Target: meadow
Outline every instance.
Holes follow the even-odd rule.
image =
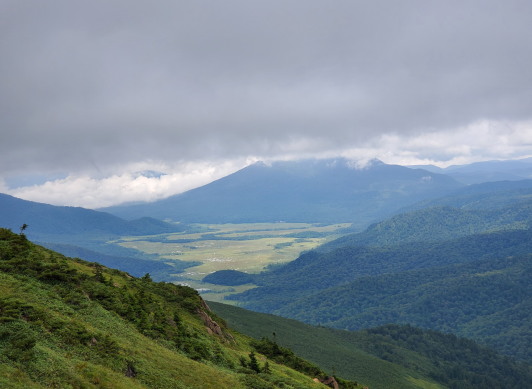
[[[178,282],[192,287],[198,290],[209,299],[218,301],[228,294],[239,293],[253,287],[253,285],[230,287],[208,284],[201,281],[206,275],[219,270],[237,270],[248,273],[258,273],[267,267],[284,263],[296,259],[301,252],[311,249],[345,234],[350,225],[346,223],[329,225],[304,223],[279,223],[213,224],[204,224],[194,225],[192,231],[145,236],[129,236],[113,242],[127,248],[134,249],[153,256],[166,263],[170,264],[175,260],[191,262],[192,266],[183,273],[172,275]]]

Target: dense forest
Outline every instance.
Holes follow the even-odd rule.
[[[343,329],[361,329],[393,323],[406,324],[453,333],[476,340],[522,360],[532,361],[530,332],[532,295],[530,285],[531,275],[532,231],[530,227],[532,217],[530,197],[522,195],[515,197],[512,203],[504,202],[500,208],[486,209],[461,209],[439,206],[405,213],[373,225],[363,232],[346,236],[302,255],[294,261],[256,275],[252,280],[258,287],[228,298],[238,301],[242,306],[256,311],[273,313],[318,325],[325,325]]]
[[[244,333],[254,337],[268,347],[274,342],[292,349],[306,358],[320,365],[332,366],[342,376],[364,382],[372,388],[410,389],[423,387],[472,388],[528,388],[532,382],[532,371],[529,364],[517,362],[471,340],[440,332],[416,328],[409,325],[388,325],[357,331],[340,330],[327,327],[307,325],[301,322],[269,314],[259,313],[224,304],[210,302],[209,305],[233,327]]]

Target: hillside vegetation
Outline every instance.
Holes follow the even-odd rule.
[[[228,305],[210,302],[211,308],[228,322],[230,326],[257,339],[269,338],[270,341],[261,340],[267,345],[274,340],[281,345],[292,349],[309,360],[321,366],[331,366],[340,375],[365,382],[371,389],[442,388],[526,388],[532,384],[532,371],[530,366],[517,363],[469,340],[440,332],[423,330],[409,326],[390,325],[359,331],[348,331],[307,325],[297,321],[268,314],[259,313]]]
[[[316,250],[304,253],[295,261],[255,276],[252,281],[260,287],[227,298],[237,300],[242,306],[256,311],[273,313],[311,323],[346,329],[360,329],[392,323],[406,324],[448,332],[473,339],[528,362],[532,361],[531,315],[532,297],[532,259],[531,202],[527,195],[514,199],[514,204],[488,210],[439,207],[405,213],[371,226],[363,233],[350,235],[329,243]]]
[[[327,375],[319,368],[293,355],[291,367],[267,357],[257,350],[257,345],[244,336],[230,330],[208,308],[196,291],[187,287],[153,282],[148,274],[140,278],[134,278],[120,271],[108,269],[98,264],[70,258],[31,243],[21,234],[15,234],[6,229],[0,229],[0,387],[13,388],[188,388],[326,388],[323,384],[315,382],[313,378],[325,380]],[[356,384],[338,379],[341,388],[357,388]]]

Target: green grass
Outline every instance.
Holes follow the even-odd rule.
[[[157,256],[162,261],[169,263],[173,260],[202,263],[188,268],[184,273],[173,276],[180,282],[199,290],[209,299],[221,301],[224,296],[246,290],[241,288],[230,289],[204,283],[200,281],[207,275],[215,271],[231,269],[249,273],[258,273],[268,266],[284,263],[296,259],[300,253],[314,248],[341,235],[343,230],[350,224],[317,225],[305,223],[249,223],[247,224],[220,224],[198,225],[194,229],[202,232],[164,234],[146,237],[124,237],[113,243],[148,254]]]
[[[293,350],[299,355],[326,370],[368,386],[372,389],[411,389],[418,388],[437,389],[449,387],[463,388],[498,387],[518,388],[529,387],[532,380],[532,371],[529,366],[518,364],[486,348],[479,346],[472,341],[432,331],[426,331],[407,326],[385,326],[374,329],[354,332],[307,325],[297,321],[268,314],[253,312],[229,305],[209,302],[210,307],[232,327],[256,339],[267,338]]]
[[[166,283],[154,283],[147,276],[136,280],[125,273],[75,259],[71,259],[28,242],[24,237],[0,228],[0,388],[111,388],[115,389],[160,388],[193,389],[308,388],[324,388],[312,381],[312,377],[256,354],[261,367],[268,361],[271,372],[258,374],[240,366],[240,360],[247,357],[254,348],[250,339],[227,328],[223,321],[206,307],[196,291],[190,288]],[[217,334],[206,324],[210,319],[220,323],[221,333]]]

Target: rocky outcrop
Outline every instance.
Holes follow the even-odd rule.
[[[334,389],[339,389],[339,385],[335,378],[333,376],[329,376],[327,377],[322,379],[318,378],[314,378],[314,381],[328,386]]]
[[[235,341],[232,335],[224,331],[220,325],[215,321],[211,317],[208,312],[211,312],[211,310],[203,299],[201,301],[201,307],[197,309],[197,312],[203,321],[207,329],[207,331],[210,335],[214,335],[218,336],[223,339],[230,342],[235,342]]]

